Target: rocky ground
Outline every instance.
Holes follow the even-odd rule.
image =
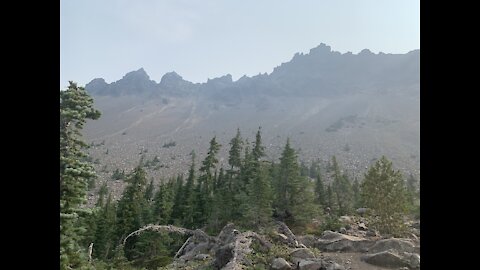
[[[225,270],[244,269],[269,269],[282,270],[295,269],[308,270],[312,269],[339,270],[351,270],[420,269],[420,242],[419,221],[408,223],[410,233],[408,238],[397,238],[382,236],[367,227],[362,217],[351,217],[343,216],[340,221],[349,229],[342,227],[342,232],[324,231],[321,236],[307,235],[295,235],[284,223],[277,221],[267,228],[262,228],[259,232],[247,231],[241,231],[233,224],[227,224],[217,236],[209,236],[200,230],[189,230],[172,226],[149,225],[132,234],[139,234],[146,230],[173,232],[190,236],[177,253],[172,264],[161,269],[221,269]]]

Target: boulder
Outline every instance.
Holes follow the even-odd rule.
[[[373,265],[384,267],[396,268],[401,267],[408,267],[408,269],[420,269],[420,255],[415,253],[404,252],[400,252],[393,249],[388,249],[390,250],[382,251],[377,253],[362,255],[361,259],[366,262]]]
[[[404,259],[407,262],[410,269],[420,269],[420,255],[415,253],[411,253],[405,252],[403,253]]]
[[[382,251],[377,253],[371,254],[367,254],[362,256],[361,259],[366,262],[370,264],[378,266],[383,267],[395,268],[408,266],[407,262],[401,255],[397,253],[393,250],[389,250],[387,251]]]
[[[315,242],[315,247],[323,251],[333,252],[337,251],[352,252],[365,252],[375,243],[372,241],[364,238],[353,236],[343,234],[330,231],[325,231],[320,239]]]
[[[301,261],[307,259],[315,259],[315,256],[312,251],[307,248],[299,248],[290,253],[290,257],[292,262],[296,265]]]
[[[415,253],[416,251],[415,245],[411,241],[407,239],[397,238],[391,238],[387,239],[384,239],[377,241],[374,245],[369,248],[368,252],[371,253],[379,253],[377,252],[385,251],[391,249],[397,250],[399,252],[404,252]]]
[[[356,213],[362,216],[366,213],[368,209],[366,208],[358,208],[357,210],[356,208]]]
[[[274,270],[285,270],[292,269],[291,265],[283,258],[276,258],[272,261],[271,265],[271,269]]]
[[[184,254],[179,257],[183,260],[191,260],[195,258],[197,254],[204,254],[208,253],[211,248],[211,244],[210,244],[206,242],[194,243],[196,242],[192,242],[186,246],[184,250]]]
[[[347,233],[347,229],[345,227],[341,227],[339,230],[340,233],[345,234]]]
[[[307,248],[299,248],[290,253],[290,256],[302,259],[306,259],[315,258],[315,256],[313,252]]]
[[[200,260],[202,261],[208,259],[210,256],[207,254],[198,254],[193,258],[196,260]]]
[[[307,247],[313,247],[315,243],[316,239],[315,236],[311,235],[306,235],[302,236],[297,236],[297,238],[299,242]]]
[[[326,270],[345,270],[345,267],[337,263],[333,262],[329,263],[327,263]]]
[[[232,260],[233,256],[234,256],[233,252],[234,248],[234,244],[230,242],[230,244],[225,245],[217,249],[215,253],[214,267],[217,269],[221,269],[223,267]]]
[[[298,264],[298,269],[301,270],[317,270],[322,269],[323,265],[323,261],[321,260],[301,260]]]

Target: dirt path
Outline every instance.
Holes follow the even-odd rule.
[[[337,252],[339,253],[322,252],[321,257],[327,260],[331,260],[345,267],[345,269],[349,270],[393,270],[389,268],[380,267],[369,264],[361,260],[362,253],[347,253]]]

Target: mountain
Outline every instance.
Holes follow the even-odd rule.
[[[201,159],[206,152],[206,148],[211,137],[216,136],[222,145],[220,162],[226,164],[230,139],[235,135],[236,129],[240,128],[243,137],[253,141],[256,130],[261,126],[268,159],[277,159],[287,137],[291,138],[292,145],[299,151],[299,158],[306,162],[318,159],[326,161],[334,154],[350,175],[360,175],[377,158],[385,154],[403,173],[419,174],[419,143],[420,50],[414,50],[404,54],[373,53],[366,49],[357,54],[336,52],[323,43],[305,54],[297,52],[291,60],[278,66],[269,74],[265,73],[250,77],[244,76],[233,82],[230,74],[201,83],[192,83],[173,71],[165,74],[159,83],[152,81],[143,68],[128,73],[121,79],[109,84],[99,77],[86,84],[86,90],[94,97],[96,108],[102,111],[102,117],[96,121],[89,122],[85,128],[85,137],[92,143],[91,154],[99,163],[97,171],[105,170],[99,175],[106,179],[116,167],[127,170],[136,165],[143,154],[148,159],[158,156],[162,166],[157,170],[151,170],[150,174],[157,178],[187,171],[191,150],[195,150]],[[176,141],[175,147],[161,147],[171,141]]]

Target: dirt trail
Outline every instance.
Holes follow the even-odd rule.
[[[349,270],[393,270],[390,268],[386,268],[372,265],[365,262],[359,258],[364,254],[360,253],[354,253],[334,252],[322,252],[320,257],[327,260],[331,260],[345,267],[345,269]]]

